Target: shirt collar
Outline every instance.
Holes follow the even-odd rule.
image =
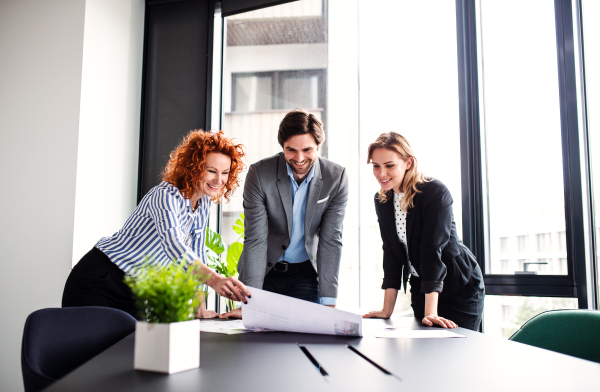
[[[316,160],[310,171],[303,181],[304,182],[305,180],[308,185],[314,176],[315,166],[317,164]],[[293,172],[290,166],[286,161],[287,174],[291,179],[291,180],[295,182]]]
[[[192,202],[191,204],[191,199],[186,198],[183,200],[185,200],[187,207],[191,213],[192,211],[193,213]]]

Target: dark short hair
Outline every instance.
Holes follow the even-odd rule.
[[[307,134],[311,134],[319,147],[325,140],[325,134],[322,122],[313,115],[302,109],[295,109],[286,114],[280,124],[278,132],[278,142],[282,147],[287,140],[293,136]]]

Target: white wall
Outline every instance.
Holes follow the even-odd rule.
[[[20,349],[24,323],[28,314],[37,309],[60,306],[63,287],[70,270],[73,256],[73,237],[76,215],[76,190],[84,195],[89,188],[89,179],[112,169],[119,180],[113,187],[115,198],[107,203],[96,203],[97,217],[106,216],[110,219],[130,207],[137,180],[130,175],[132,161],[137,168],[137,158],[125,157],[126,150],[136,143],[134,134],[140,129],[134,118],[139,118],[139,91],[135,92],[135,79],[141,76],[141,66],[136,69],[141,46],[141,25],[143,18],[143,0],[119,1],[88,1],[80,0],[1,0],[0,5],[0,179],[2,186],[0,194],[0,252],[1,257],[0,293],[0,391],[18,391],[23,389],[20,365]],[[118,47],[104,52],[103,67],[87,64],[94,59],[94,50],[104,48],[108,43],[96,41],[99,21],[104,21],[104,37]],[[127,87],[94,93],[95,78],[113,85],[125,83]],[[125,70],[115,70],[107,66],[114,62],[118,66],[127,64]],[[128,167],[116,168],[112,163],[114,158]],[[106,223],[101,219],[86,224],[102,226]],[[90,202],[77,202],[79,209],[89,207]],[[118,130],[103,131],[107,127],[115,127],[125,131],[121,135]],[[90,37],[84,50],[84,30]],[[99,152],[89,146],[100,141]],[[106,154],[106,145],[113,145],[114,151]],[[90,54],[87,45],[98,45]],[[88,231],[87,226],[79,224],[78,230]],[[122,42],[130,42],[128,49],[122,49]],[[94,129],[94,120],[103,125]],[[82,155],[93,154],[89,161]],[[76,188],[76,178],[81,178],[80,184]],[[86,21],[94,28],[83,27]],[[81,150],[78,158],[78,142]]]
[[[101,237],[110,235],[119,230],[136,205],[139,149],[139,132],[143,52],[144,0],[87,0],[85,17],[82,78],[76,189],[74,234],[72,260],[74,265],[88,252]]]
[[[23,390],[20,365],[20,350],[22,333],[26,316],[36,309],[60,306],[62,290],[71,266],[78,133],[85,1],[60,0],[49,1],[17,0],[2,0],[0,5],[0,179],[2,186],[0,197],[0,252],[2,256],[0,280],[0,348],[0,389],[7,391]]]

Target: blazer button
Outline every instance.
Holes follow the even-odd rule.
[[[282,244],[282,249],[285,250],[287,249],[287,246],[283,245]]]
[[[273,264],[270,262],[268,262],[268,266],[271,267]]]

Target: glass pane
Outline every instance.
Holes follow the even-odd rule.
[[[446,0],[425,2],[388,0],[375,3],[368,1],[359,1],[360,137],[360,271],[361,307],[366,310],[382,309],[384,291],[381,287],[383,275],[382,262],[382,243],[373,201],[374,194],[380,189],[373,175],[371,166],[366,164],[368,147],[381,133],[394,131],[406,136],[415,151],[420,171],[441,180],[449,188],[454,200],[454,216],[459,235],[462,236],[460,148],[455,2]],[[395,310],[396,314],[411,315],[410,296],[401,292]],[[427,18],[414,18],[426,14]]]
[[[486,334],[507,339],[513,334],[527,321],[536,315],[548,310],[561,309],[577,309],[577,298],[529,297],[503,296],[486,295],[483,318],[483,332]]]
[[[486,273],[496,274],[549,275],[567,275],[563,178],[554,3],[548,0],[518,0],[508,1],[480,0],[480,27],[481,58],[479,71],[481,80],[482,118],[481,126],[487,187],[483,193],[487,195],[489,227],[489,258],[486,262]]]
[[[600,267],[600,252],[599,248],[600,234],[600,193],[600,158],[593,156],[600,151],[600,38],[600,26],[597,21],[600,16],[600,2],[596,1],[584,0],[582,4],[583,28],[583,36],[585,63],[585,77],[587,104],[588,133],[590,142],[590,149],[592,181],[593,185],[592,196],[594,204],[594,217],[596,248],[596,265]],[[600,268],[597,268],[598,274],[598,281],[600,281]]]
[[[272,109],[272,76],[237,76],[235,79],[235,111],[240,112],[252,112],[268,110]]]
[[[282,108],[286,109],[303,108],[311,109],[312,108],[319,108],[318,99],[318,78],[316,75],[310,76],[297,76],[292,76],[284,78],[283,82],[281,98],[282,98]]]
[[[322,156],[346,167],[350,182],[350,195],[344,223],[342,263],[339,278],[338,307],[350,310],[381,308],[383,301],[381,240],[372,198],[378,186],[366,161],[366,147],[381,133],[393,130],[407,135],[417,154],[421,171],[441,180],[449,187],[455,201],[454,211],[458,232],[462,234],[460,158],[455,10],[454,1],[439,0],[426,7],[416,2],[388,0],[376,7],[370,2],[359,0],[337,1],[305,0],[228,17],[223,80],[223,129],[227,134],[237,138],[248,148],[248,165],[281,151],[276,138],[279,122],[290,109],[301,106],[324,121],[327,137],[326,144],[320,151]],[[241,188],[228,204],[223,205],[223,234],[226,245],[239,238],[231,228],[242,210],[242,192]],[[400,294],[394,314],[411,315],[410,296]],[[260,88],[259,78],[271,78],[270,91],[266,83]],[[429,18],[416,20],[413,15],[426,12]],[[270,100],[263,97],[269,90]],[[390,10],[383,16],[381,9]]]
[[[320,0],[304,0],[235,15],[225,18],[226,29],[223,77],[223,129],[226,134],[236,138],[246,146],[248,165],[283,151],[277,140],[278,125],[288,111],[295,108],[303,108],[324,122],[327,140],[320,150],[320,155],[347,167],[352,165],[352,155],[343,156],[327,146],[336,142],[341,129],[349,130],[333,117],[328,115],[326,108],[343,106],[345,101],[341,98],[349,94],[348,89],[338,89],[336,83],[327,82],[327,74],[330,64],[328,31],[339,27],[331,26],[327,11],[327,2]],[[344,246],[340,276],[340,291],[338,305],[344,305],[342,301],[352,302],[351,291],[355,288],[351,283],[352,266],[358,262],[353,260],[352,240],[347,233],[359,231],[347,216],[344,226]],[[226,246],[237,240],[244,241],[231,229],[243,210],[242,202],[245,171],[240,182],[242,184],[229,203],[223,204],[223,219],[222,234]],[[355,37],[343,35],[344,41],[356,41]],[[356,89],[356,77],[353,85],[348,79],[344,84]],[[346,15],[337,13],[334,19],[341,21]],[[330,96],[327,91],[331,88],[334,93]]]

